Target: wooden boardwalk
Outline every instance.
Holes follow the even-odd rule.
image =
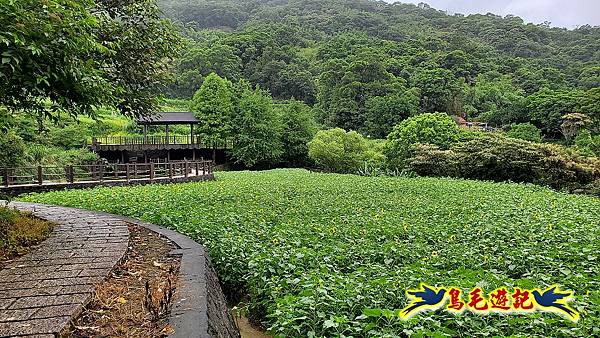
[[[171,183],[212,180],[214,178],[212,161],[183,161],[160,163],[105,164],[70,166],[63,167],[55,166],[46,166],[11,168],[3,168],[0,173],[2,179],[0,189],[0,195],[14,196],[25,193],[67,189],[86,188],[97,186],[118,186],[157,183]]]
[[[232,149],[233,145],[231,141],[222,141],[205,143],[199,136],[181,135],[173,135],[169,136],[117,136],[95,137],[92,140],[91,149],[96,152],[105,151],[138,151],[161,150],[194,149],[198,150],[203,149],[210,150],[214,149],[223,150]]]

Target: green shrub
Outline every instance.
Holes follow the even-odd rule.
[[[398,124],[388,136],[384,152],[387,158],[388,166],[395,169],[402,168],[407,164],[406,160],[410,157],[412,150],[417,143],[430,144],[435,145],[443,149],[447,149],[458,140],[460,132],[459,128],[451,117],[443,113],[426,113],[405,120]]]
[[[541,130],[534,125],[530,123],[521,123],[512,125],[510,129],[506,134],[509,137],[534,142],[541,142]]]
[[[26,150],[24,158],[29,165],[53,165],[57,166],[76,165],[85,165],[95,163],[98,159],[98,155],[91,151],[85,148],[71,149],[66,150],[58,147],[48,146],[37,144],[30,144]]]
[[[22,139],[10,131],[5,133],[0,133],[0,167],[13,167],[21,164],[25,150],[25,145]]]
[[[88,165],[96,162],[100,159],[97,154],[87,149],[83,148],[73,149],[62,151],[56,153],[58,162],[61,166],[68,165]]]
[[[385,144],[385,140],[375,139],[366,139],[366,149],[363,154],[362,159],[362,165],[360,169],[356,173],[363,176],[380,176],[386,174],[384,170],[386,158],[383,151]]]
[[[583,154],[590,156],[600,156],[600,135],[593,136],[589,130],[582,130],[575,139],[575,148]]]
[[[459,137],[458,138],[458,142],[466,142],[475,139],[488,136],[491,135],[489,134],[491,133],[478,130],[462,129],[460,129]]]
[[[314,161],[317,166],[328,171],[343,173],[353,173],[360,169],[363,163],[364,153],[367,149],[367,143],[363,136],[354,131],[347,132],[340,128],[319,131],[315,136],[308,144],[309,158]]]
[[[78,148],[82,147],[90,135],[87,125],[80,123],[73,123],[62,126],[51,128],[47,136],[50,143],[52,145],[60,147],[67,149]]]
[[[489,136],[457,144],[445,151],[437,147],[428,147],[420,146],[415,148],[414,154],[410,160],[410,169],[423,176],[449,176],[483,180],[525,182],[549,186],[555,189],[573,191],[580,190],[600,179],[600,159],[585,157],[558,145],[534,143],[522,140],[497,136]]]
[[[21,254],[27,250],[32,246],[37,244],[49,236],[53,228],[53,224],[49,222],[36,218],[26,213],[22,213],[16,210],[5,207],[0,207],[0,260],[11,258],[16,255]]]
[[[317,131],[317,127],[312,113],[309,106],[300,101],[292,100],[287,103],[279,105],[277,109],[281,118],[283,128],[281,137],[282,139],[284,154],[283,152],[282,160],[286,166],[302,166],[308,164],[308,148],[307,144],[314,136]]]
[[[459,177],[456,171],[457,167],[451,152],[450,150],[441,150],[438,146],[427,144],[417,144],[414,148],[413,156],[410,158],[409,167],[411,171],[415,172],[421,176],[448,177]]]

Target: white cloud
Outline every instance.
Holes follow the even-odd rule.
[[[471,14],[476,13],[486,14],[488,12],[504,16],[510,14],[516,15],[522,17],[526,22],[541,23],[549,20],[553,26],[572,28],[586,24],[600,26],[600,1],[596,0],[489,0],[485,1],[479,0],[400,0],[400,2],[412,3],[416,4],[420,2],[428,3],[431,7],[455,13]],[[389,2],[396,2],[392,0],[385,0]]]

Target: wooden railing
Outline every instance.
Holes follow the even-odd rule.
[[[65,167],[57,166],[37,166],[0,169],[0,175],[2,175],[2,186],[7,187],[21,185],[41,185],[55,183],[66,183],[71,184],[81,182],[97,182],[123,180],[128,182],[132,180],[143,179],[153,180],[163,178],[183,177],[209,175],[213,172],[213,161],[176,161],[160,163],[141,163],[119,164],[105,163],[90,165],[70,165]]]
[[[92,146],[103,145],[197,145],[202,148],[212,149],[214,144],[214,149],[232,149],[232,141],[204,142],[200,136],[191,137],[191,135],[171,135],[169,136],[114,136],[94,137],[92,140]]]

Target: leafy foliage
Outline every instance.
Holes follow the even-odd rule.
[[[212,142],[221,141],[227,139],[231,134],[231,121],[235,105],[233,99],[233,87],[231,82],[222,78],[214,72],[207,76],[199,90],[195,93],[190,105],[190,110],[198,117],[200,131],[208,142]]]
[[[179,50],[182,42],[179,33],[169,20],[165,19],[155,0],[95,0],[94,5],[90,10],[99,19],[99,25],[95,33],[99,38],[100,42],[109,49],[110,53],[98,58],[98,63],[104,71],[103,77],[108,80],[113,89],[109,98],[109,103],[123,113],[131,116],[146,115],[156,111],[158,104],[157,97],[171,79],[171,74],[167,62],[175,57]]]
[[[459,130],[454,120],[447,115],[442,113],[428,113],[416,116],[403,121],[395,127],[388,137],[385,149],[385,154],[388,159],[389,166],[393,168],[402,168],[406,163],[406,159],[409,157],[414,146],[419,143],[423,143],[435,145],[445,149],[449,147],[458,140],[459,134]]]
[[[311,140],[317,131],[317,127],[310,107],[300,101],[292,100],[286,103],[278,105],[276,109],[280,115],[282,126],[282,130],[281,134],[283,150],[282,160],[285,165],[294,166],[300,166],[308,164],[308,147],[307,143]]]
[[[587,126],[592,122],[590,118],[586,115],[581,113],[569,113],[562,117],[561,129],[566,138],[568,142],[577,135],[579,131]]]
[[[360,134],[354,131],[347,132],[340,128],[326,130],[320,130],[308,144],[308,154],[318,167],[329,171],[341,173],[354,173],[361,167],[365,150],[367,149],[366,141]]]
[[[0,6],[0,43],[2,47],[0,70],[0,104],[14,110],[25,109],[41,115],[64,110],[86,113],[91,112],[93,106],[108,102],[113,91],[110,84],[90,55],[98,55],[109,54],[110,50],[96,39],[95,32],[99,27],[98,19],[89,13],[88,8],[94,5],[92,1],[75,1],[53,0],[43,1],[26,0],[22,1],[1,1]],[[47,107],[45,99],[50,99],[51,105]]]
[[[557,132],[561,132],[561,125],[563,116],[572,112],[578,111],[581,93],[576,91],[554,91],[545,88],[527,98],[531,119],[533,123],[540,126],[548,133]]]
[[[238,103],[232,121],[234,140],[234,146],[231,152],[231,156],[237,163],[241,163],[247,167],[252,167],[258,164],[263,165],[270,165],[278,162],[283,152],[281,138],[281,129],[280,121],[273,108],[273,103],[269,94],[263,90],[257,88],[253,90],[247,83],[241,82],[238,89],[239,93]]]
[[[157,88],[167,80],[166,58],[174,54],[179,45],[179,38],[168,20],[161,18],[154,0],[117,1],[107,0],[89,1],[49,0],[45,1],[25,0],[21,1],[3,1],[0,6],[0,42],[3,46],[0,67],[0,104],[12,110],[23,110],[40,117],[45,116],[58,119],[61,113],[93,115],[97,107],[104,105],[118,108],[122,112],[132,115],[146,114],[156,107]]]
[[[0,134],[0,168],[5,167],[14,167],[22,163],[25,150],[25,145],[23,141],[20,137],[11,132]]]
[[[537,186],[431,178],[399,178],[310,173],[302,170],[276,170],[264,172],[238,172],[218,173],[216,182],[68,191],[28,196],[25,200],[87,208],[131,216],[174,229],[195,239],[206,247],[227,290],[246,290],[249,294],[249,310],[276,336],[328,337],[337,336],[372,337],[411,336],[506,336],[519,337],[540,336],[585,337],[595,336],[600,325],[600,267],[598,263],[600,236],[600,203],[593,197],[562,194]],[[408,321],[402,321],[396,313],[406,305],[405,289],[418,288],[420,281],[435,285],[454,285],[466,291],[478,284],[487,292],[496,287],[544,288],[556,283],[575,292],[573,307],[583,314],[576,325],[553,313],[538,313],[519,316],[496,314],[482,316],[469,313],[454,315],[443,311],[424,313]]]
[[[600,157],[600,135],[593,136],[589,130],[585,129],[581,130],[575,139],[575,147],[582,153],[587,155]]]
[[[436,147],[420,147],[416,149],[413,157],[409,160],[411,168],[419,175],[449,176],[483,180],[523,182],[534,183],[549,186],[559,190],[580,191],[588,188],[600,179],[600,159],[583,157],[558,145],[534,143],[517,139],[498,136],[488,136],[453,145],[449,150],[443,151]]]
[[[275,99],[297,99],[315,107],[317,122],[327,127],[354,130],[374,138],[383,138],[402,120],[417,114],[437,111],[489,123],[497,127],[529,122],[541,129],[547,138],[561,138],[561,116],[576,111],[587,114],[593,121],[592,133],[600,133],[600,109],[598,105],[598,81],[600,28],[584,26],[571,30],[524,23],[522,19],[514,16],[480,15],[450,15],[427,6],[366,0],[324,0],[320,1],[278,0],[215,0],[208,3],[173,0],[160,0],[166,14],[184,25],[190,44],[184,56],[175,62],[178,83],[169,91],[173,96],[188,97],[204,77],[214,71],[235,81],[243,78],[270,91]]]
[[[523,123],[517,124],[512,125],[510,129],[506,134],[508,137],[520,139],[533,142],[541,142],[541,130],[536,127],[530,123]]]

